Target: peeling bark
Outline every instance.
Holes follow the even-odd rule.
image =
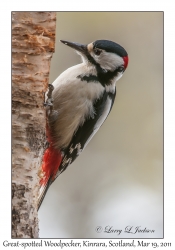
[[[43,151],[46,145],[45,126],[45,111],[43,107],[44,95],[47,89],[51,58],[54,51],[55,41],[56,12],[12,12],[12,238],[38,238],[38,232],[37,200],[39,188],[39,180],[38,173],[41,162]]]

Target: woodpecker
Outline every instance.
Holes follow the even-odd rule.
[[[49,187],[58,176],[76,159],[99,129],[109,114],[113,105],[116,93],[116,88],[115,84],[122,76],[128,65],[128,55],[125,49],[117,43],[107,40],[97,40],[86,45],[62,40],[59,40],[64,44],[75,50],[82,57],[82,63],[69,68],[60,75],[49,87],[48,98],[46,102],[47,115],[46,128],[47,139],[49,143],[49,147],[45,150],[41,167],[40,192],[38,200],[38,210]]]

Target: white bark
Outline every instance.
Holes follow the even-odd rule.
[[[44,97],[44,93],[47,89],[51,58],[54,51],[55,41],[56,12],[13,12],[12,15],[12,238],[38,238],[38,232],[37,197],[38,196],[39,184],[38,172],[41,162],[43,150],[46,142],[45,133],[45,111],[43,107]]]

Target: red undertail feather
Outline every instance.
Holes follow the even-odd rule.
[[[50,177],[52,181],[54,180],[57,172],[59,168],[62,158],[61,152],[57,149],[56,149],[52,146],[48,146],[50,147],[46,149],[44,153],[42,164],[42,171],[44,175],[44,176],[40,181],[40,185],[46,185],[47,181],[48,181]]]
[[[42,177],[40,181],[40,185],[41,185],[39,193],[38,202],[38,211],[40,207],[48,190],[48,189],[54,180],[55,178],[61,162],[62,158],[61,152],[57,149],[50,145],[49,148],[46,149],[44,153],[42,164],[41,169],[42,167]]]
[[[40,181],[40,190],[38,200],[38,209],[39,209],[45,196],[47,192],[49,187],[54,180],[58,171],[59,171],[59,167],[61,163],[62,159],[62,155],[60,150],[53,147],[53,145],[47,124],[46,127],[47,139],[49,143],[49,147],[45,150],[42,161],[41,170],[42,175]]]
[[[49,143],[49,147],[45,150],[43,157],[42,164],[41,168],[44,175],[44,176],[40,181],[40,185],[46,185],[48,180],[51,179],[50,181],[53,181],[58,170],[62,159],[62,157],[61,153],[59,149],[55,149],[54,145],[53,147],[52,135],[51,137],[49,126],[47,122],[46,123],[46,133],[47,139]]]

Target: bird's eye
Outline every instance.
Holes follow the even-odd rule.
[[[98,56],[100,55],[102,51],[98,49],[94,49],[94,54]]]

